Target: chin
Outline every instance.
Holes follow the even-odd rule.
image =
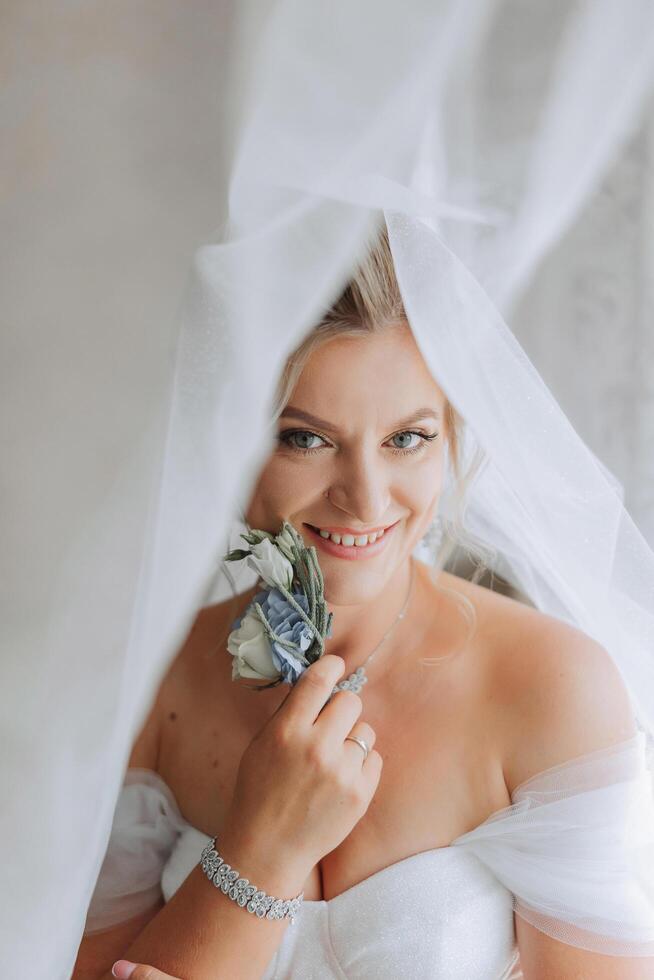
[[[339,606],[362,605],[374,600],[384,588],[388,580],[390,569],[384,569],[375,574],[372,570],[363,574],[361,568],[352,568],[352,571],[332,572],[323,566],[325,600],[330,605]]]

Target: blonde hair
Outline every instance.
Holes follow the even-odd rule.
[[[290,398],[304,367],[312,353],[322,345],[337,337],[359,337],[378,333],[404,322],[409,325],[396,276],[389,240],[384,226],[377,239],[355,271],[343,292],[324,314],[318,324],[295,349],[288,358],[279,379],[274,400],[274,420],[278,418]],[[437,556],[437,563],[442,567],[458,545],[466,551],[475,565],[472,581],[477,582],[487,569],[486,560],[491,551],[464,527],[467,488],[486,458],[482,449],[478,448],[466,473],[461,472],[461,443],[465,424],[463,418],[446,397],[444,418],[449,453],[456,489],[456,511],[453,521],[443,520],[443,540]]]

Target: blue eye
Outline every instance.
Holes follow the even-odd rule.
[[[323,437],[307,429],[287,429],[276,437],[279,444],[306,456],[319,452],[329,445]],[[438,436],[438,432],[417,432],[411,429],[401,432],[397,432],[388,440],[394,444],[389,447],[395,453],[399,453],[405,456],[411,453],[417,453]]]
[[[413,443],[410,441],[414,438],[420,440],[420,434],[417,432],[396,432],[394,436],[390,439],[394,444],[394,449],[415,449],[420,444],[419,441]]]
[[[438,436],[437,432],[430,433],[424,432],[416,432],[408,428],[405,432],[397,432],[392,436],[390,441],[396,444],[390,447],[397,453],[416,453]],[[417,442],[410,442],[415,438]],[[395,440],[399,440],[400,445]]]
[[[308,429],[290,429],[285,432],[280,432],[278,437],[279,442],[298,452],[310,453],[320,449],[321,445],[325,445],[325,440],[314,432],[309,432]],[[319,441],[316,443],[312,442],[315,438]]]

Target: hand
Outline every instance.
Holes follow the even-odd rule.
[[[134,964],[125,960],[119,960],[114,965],[112,969],[112,975],[120,980],[181,980],[166,974],[151,966],[140,964]]]
[[[376,735],[370,724],[358,720],[362,710],[362,699],[352,691],[339,691],[327,702],[345,667],[342,657],[325,654],[305,671],[280,706],[253,739],[243,754],[238,770],[232,803],[217,845],[227,861],[236,854],[247,874],[247,858],[252,857],[251,867],[282,869],[302,884],[318,861],[342,842],[365,813],[378,786],[383,762],[380,754],[372,749]],[[363,738],[371,749],[365,761],[362,748],[352,741],[344,741],[350,733]]]

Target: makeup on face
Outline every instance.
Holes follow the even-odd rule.
[[[304,523],[303,527],[307,529],[312,541],[320,549],[330,555],[352,561],[358,561],[371,559],[382,553],[388,545],[389,540],[393,537],[394,532],[400,522],[398,521],[383,530],[372,543],[362,543],[360,539],[364,536],[344,533],[344,534],[333,533],[341,541],[336,541],[329,537],[320,534],[314,526]],[[360,543],[356,543],[358,538]]]
[[[368,561],[371,572],[378,568],[373,559],[393,562],[396,551],[417,533],[441,483],[442,457],[440,448],[444,435],[444,396],[434,380],[407,325],[396,324],[383,331],[360,337],[337,337],[317,347],[308,358],[278,418],[277,445],[261,475],[248,512],[248,521],[254,526],[274,529],[282,515],[293,524],[329,566],[331,557],[353,562]]]

